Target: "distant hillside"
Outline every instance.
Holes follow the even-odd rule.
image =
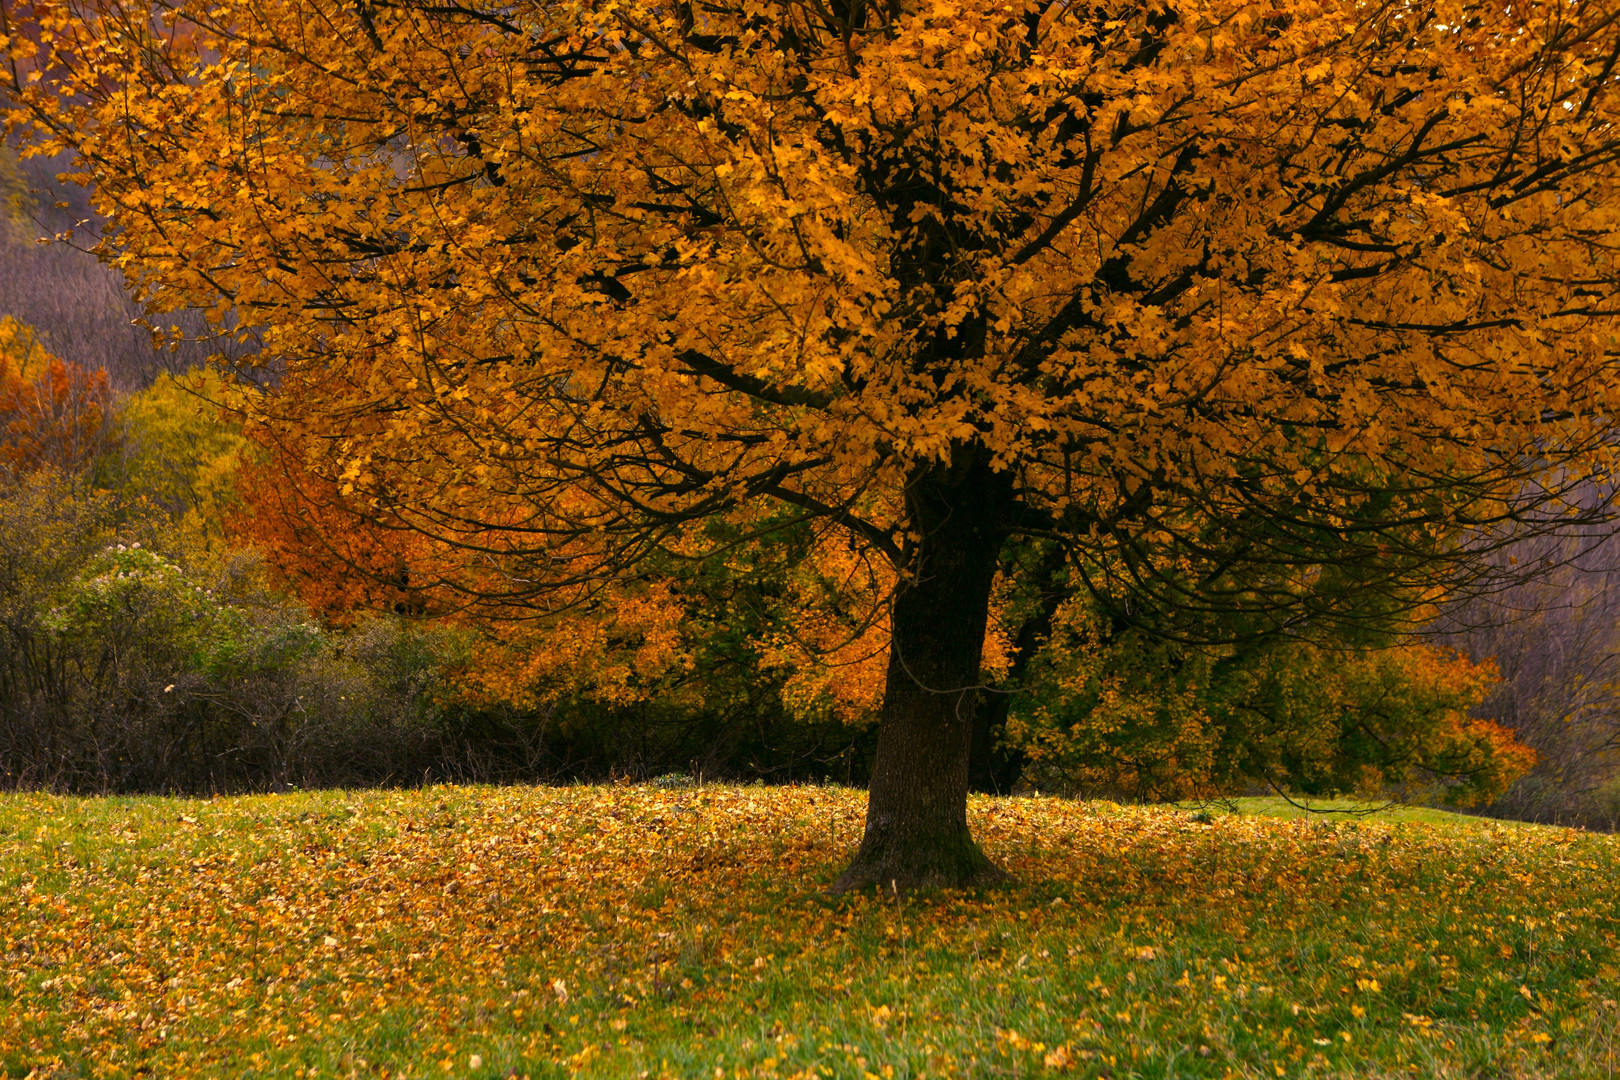
[[[66,159],[17,161],[9,148],[0,148],[6,159],[0,166],[21,180],[23,198],[12,220],[0,228],[0,316],[13,316],[37,329],[54,355],[91,369],[105,366],[114,383],[125,390],[142,387],[160,372],[182,372],[197,365],[222,346],[187,343],[176,352],[155,350],[149,331],[133,323],[142,313],[125,289],[122,274],[102,265],[87,250],[96,242],[102,223],[91,208],[88,190],[56,181],[55,174],[70,167]],[[201,317],[188,313],[175,322],[193,332],[203,329]],[[74,234],[72,243],[39,243],[69,230]],[[222,351],[241,353],[242,347],[228,344]]]

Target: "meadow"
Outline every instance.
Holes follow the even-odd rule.
[[[1044,798],[973,799],[969,810],[981,842],[1021,883],[981,894],[827,896],[823,891],[859,840],[865,794],[838,788],[616,786],[316,792],[203,800],[10,795],[0,799],[0,1074],[15,1077],[638,1077],[896,1080],[912,1077],[1610,1077],[1619,1074],[1620,837],[1432,814],[1280,818],[1256,803],[1227,809],[1142,808]]]

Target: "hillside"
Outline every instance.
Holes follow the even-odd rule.
[[[1024,883],[1000,892],[893,900],[821,894],[858,840],[865,795],[841,788],[579,787],[301,793],[213,800],[0,798],[0,1072],[18,1076],[733,1077],[1124,1076],[1611,1076],[1620,1066],[1616,980],[1620,838],[1459,818],[1453,823],[1297,820],[1031,799],[976,800],[969,809],[986,848]]]

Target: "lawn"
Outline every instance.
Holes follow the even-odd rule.
[[[1418,823],[1469,828],[1487,826],[1513,828],[1538,828],[1542,826],[1516,821],[1485,821],[1476,816],[1424,806],[1348,799],[1260,797],[1245,796],[1214,801],[1182,804],[1180,808],[1193,812],[1202,811],[1211,814],[1229,813],[1291,819],[1349,823],[1366,821],[1387,824]]]
[[[864,795],[846,789],[621,786],[302,793],[212,800],[0,797],[0,1070],[12,1076],[207,1077],[852,1077],[1605,1077],[1619,1075],[1620,838],[1462,818],[1450,823],[1278,817],[1037,799],[975,799],[969,812],[985,845],[1023,884],[981,895],[827,897],[821,893],[859,838]]]

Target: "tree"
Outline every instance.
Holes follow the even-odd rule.
[[[222,415],[217,401],[223,388],[216,372],[198,369],[182,378],[163,373],[121,403],[118,418],[124,431],[125,452],[118,484],[119,496],[131,514],[171,521],[178,546],[198,553],[222,551],[226,540],[225,519],[237,506],[236,476],[246,445],[238,429]]]
[[[10,482],[45,468],[73,476],[92,468],[113,449],[117,439],[111,407],[111,391],[105,370],[90,371],[47,354],[32,329],[8,317],[0,319],[0,478]]]
[[[1100,603],[1151,611],[1166,636],[1326,632],[1382,598],[1381,619],[1423,605],[1439,582],[1459,586],[1505,531],[1547,529],[1566,519],[1566,486],[1610,471],[1615,443],[1620,18],[1605,0],[1495,4],[1479,0],[1157,0],[1089,5],[1023,0],[755,0],[411,4],[225,0],[205,8],[145,0],[32,0],[7,8],[11,92],[39,153],[71,150],[116,229],[103,245],[154,310],[206,302],[221,325],[257,326],[280,385],[245,405],[258,426],[309,434],[303,468],[335,484],[372,522],[435,544],[435,583],[493,608],[558,606],[624,574],[704,519],[822,521],[895,570],[889,662],[864,842],[837,887],[959,885],[1001,878],[970,837],[965,811],[970,736],[993,580],[1009,540],[1049,538]]]

